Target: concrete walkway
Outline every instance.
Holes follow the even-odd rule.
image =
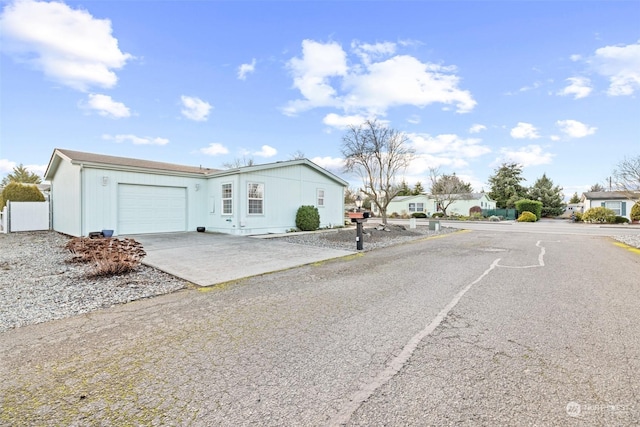
[[[210,286],[221,283],[327,260],[353,254],[353,252],[295,244],[269,239],[261,239],[245,236],[235,236],[226,234],[187,232],[138,235],[128,236],[140,242],[147,253],[143,263],[200,286]]]

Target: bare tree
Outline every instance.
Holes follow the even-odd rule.
[[[301,150],[297,150],[292,154],[290,155],[290,159],[293,160],[300,160],[305,159],[305,154]]]
[[[431,194],[440,210],[447,216],[447,208],[457,200],[467,200],[471,198],[472,188],[470,183],[466,183],[454,174],[450,175],[440,174],[438,169],[430,168]]]
[[[627,196],[634,199],[638,197],[638,193],[640,193],[640,154],[638,157],[626,158],[618,164],[613,174],[615,179],[615,184],[618,189],[619,190],[627,194]]]
[[[242,159],[236,158],[232,161],[223,163],[222,166],[227,169],[234,169],[239,168],[245,166],[253,166],[255,163],[253,159],[254,158],[249,158],[243,157]]]
[[[357,173],[361,177],[363,184],[362,191],[379,210],[383,224],[387,225],[387,206],[401,188],[396,182],[396,174],[404,171],[414,157],[414,150],[407,146],[407,138],[405,134],[381,124],[375,120],[368,120],[359,126],[351,126],[343,138],[342,153],[345,159],[345,171]]]

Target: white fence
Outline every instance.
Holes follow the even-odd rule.
[[[8,218],[7,211],[7,207],[5,206],[0,212],[0,233],[7,233],[7,216]]]
[[[9,202],[0,215],[0,225],[3,233],[13,232],[46,230],[50,229],[50,202]]]

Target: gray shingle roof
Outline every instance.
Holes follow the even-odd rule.
[[[75,163],[86,163],[111,165],[160,170],[164,171],[194,173],[205,175],[219,171],[215,169],[206,168],[173,164],[169,163],[113,156],[98,154],[62,149],[55,150]]]

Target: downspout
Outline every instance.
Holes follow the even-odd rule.
[[[83,172],[84,166],[82,162],[80,165],[80,184],[79,182],[80,189],[80,193],[79,191],[80,197],[79,203],[80,217],[80,237],[84,236],[85,235],[84,230],[84,218],[83,197],[84,181],[83,176]]]

